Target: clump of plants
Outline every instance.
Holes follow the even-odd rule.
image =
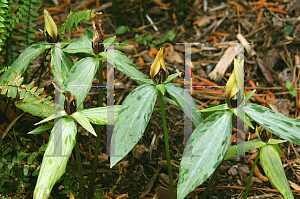
[[[34,193],[34,198],[48,198],[55,183],[59,181],[65,172],[70,155],[74,148],[77,160],[79,189],[74,194],[81,198],[85,197],[84,183],[78,146],[77,123],[97,137],[93,166],[93,172],[91,176],[88,198],[100,197],[95,192],[95,182],[101,131],[95,131],[91,124],[102,125],[115,125],[111,141],[110,162],[111,167],[121,160],[138,143],[146,128],[154,110],[154,106],[158,97],[161,111],[164,134],[166,158],[167,158],[171,197],[175,199],[167,129],[164,102],[179,106],[184,112],[184,107],[188,106],[193,111],[185,111],[186,116],[194,123],[195,128],[186,145],[180,165],[177,198],[182,199],[209,178],[213,173],[212,182],[215,177],[222,160],[238,156],[245,151],[237,151],[235,147],[228,147],[232,131],[232,117],[237,117],[253,129],[252,121],[286,141],[300,145],[300,126],[299,121],[273,111],[260,105],[245,103],[256,91],[249,92],[244,98],[243,57],[239,56],[234,61],[234,69],[226,85],[225,94],[226,103],[200,111],[188,92],[170,81],[181,73],[170,74],[166,68],[163,56],[163,47],[159,51],[150,68],[151,79],[147,79],[124,54],[110,46],[114,42],[115,36],[103,41],[103,34],[98,14],[91,11],[84,11],[70,15],[64,25],[58,28],[48,12],[44,10],[45,24],[44,34],[46,41],[33,44],[24,50],[12,64],[11,69],[3,73],[0,78],[1,94],[18,99],[15,106],[35,116],[47,117],[35,125],[39,125],[54,119],[54,123],[38,127],[30,133],[38,134],[51,128],[51,134],[44,155]],[[99,71],[99,85],[103,85],[102,66],[103,59],[115,66],[118,70],[132,78],[139,86],[132,91],[120,106],[83,109],[83,103],[90,89],[97,70]],[[261,148],[256,158],[260,157],[263,169],[271,182],[285,198],[294,198],[288,185],[280,159],[280,150],[277,144],[284,141],[269,139],[270,134],[265,134],[260,130],[256,130],[260,139],[256,141],[249,141],[244,143],[246,152],[252,148]],[[55,76],[56,99],[54,105],[50,98],[44,98],[40,99],[39,95],[43,90],[35,88],[33,82],[27,85],[22,85],[23,80],[21,76],[26,70],[30,62],[40,54],[44,59],[49,52],[51,56],[51,68],[54,72]],[[61,41],[59,36],[75,28],[80,21],[92,19],[93,30],[86,29],[81,37],[70,41]],[[99,104],[102,105],[102,96],[103,90],[99,89]],[[212,183],[211,182],[201,197],[205,198]],[[73,62],[71,56],[77,56],[80,61]],[[203,117],[200,112],[211,112]],[[114,119],[110,120],[108,115],[112,113]],[[166,97],[164,93],[168,93],[171,98]],[[4,154],[8,156],[9,152],[4,150]],[[68,191],[68,182],[64,184]],[[10,160],[14,157],[6,157]]]
[[[132,78],[141,85],[130,93],[122,104],[119,114],[119,119],[116,124],[112,141],[116,146],[112,148],[114,156],[111,157],[111,167],[124,157],[137,143],[145,130],[151,115],[157,95],[159,96],[163,121],[166,150],[166,155],[168,163],[168,169],[171,192],[171,197],[175,198],[174,193],[172,173],[168,144],[168,137],[164,112],[163,99],[171,104],[175,104],[182,108],[189,105],[193,110],[190,112],[184,112],[194,122],[195,128],[186,145],[180,165],[178,186],[177,189],[177,198],[185,198],[188,194],[205,181],[214,173],[213,177],[207,189],[203,194],[201,198],[205,198],[216,176],[222,160],[236,157],[253,148],[261,148],[257,158],[260,156],[263,169],[271,182],[285,198],[294,198],[287,181],[280,158],[281,154],[278,143],[289,141],[300,146],[300,125],[298,120],[289,117],[285,115],[256,104],[244,103],[254,94],[255,90],[249,93],[244,97],[244,82],[243,65],[244,59],[240,56],[234,60],[234,69],[226,85],[225,93],[226,103],[203,110],[200,112],[211,112],[203,119],[194,101],[187,102],[184,98],[184,90],[180,87],[174,84],[170,83],[171,79],[180,74],[175,74],[168,76],[168,72],[165,67],[161,52],[162,48],[157,55],[151,67],[150,73],[151,79],[139,78]],[[284,140],[277,140],[269,139],[271,134],[263,134],[262,131],[257,132],[259,140],[253,140],[243,143],[244,147],[233,146],[228,148],[230,139],[232,134],[232,120],[234,116],[239,118],[252,128],[254,128],[251,121],[253,121]],[[249,179],[247,190],[249,188],[255,164],[254,163]],[[165,91],[173,98],[169,99],[164,98]],[[130,77],[134,76],[132,72],[127,72]],[[244,197],[247,198],[247,192]]]

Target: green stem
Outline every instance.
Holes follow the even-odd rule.
[[[222,162],[221,161],[218,167],[217,167],[213,174],[213,175],[210,180],[209,183],[206,188],[200,199],[205,199],[211,188],[216,178],[218,173],[219,173],[219,170],[221,166]]]
[[[142,0],[142,5],[143,13],[143,17],[145,17],[147,13],[148,1],[149,0]]]
[[[79,185],[79,198],[84,198],[84,188],[83,183],[84,185],[83,177],[82,168],[82,164],[79,150],[78,141],[78,135],[76,135],[76,142],[75,149],[75,153],[77,164],[78,169]]]
[[[94,156],[92,167],[91,179],[90,181],[88,198],[91,199],[95,198],[94,197],[94,191],[96,174],[98,159],[99,152],[100,148],[101,132],[101,125],[98,125],[97,128],[97,134],[95,151]],[[103,85],[103,76],[102,59],[99,64],[99,85]],[[101,107],[103,103],[103,88],[99,88],[99,99],[98,103],[99,107]]]
[[[163,125],[164,134],[165,144],[166,155],[168,168],[169,179],[171,194],[171,198],[174,199],[175,199],[174,191],[173,180],[171,164],[169,149],[168,136],[166,121],[164,106],[164,104],[162,94],[159,90],[158,92],[159,98],[161,110]]]
[[[117,0],[113,0],[112,3],[113,3],[112,5],[112,9],[113,17],[116,18],[117,22],[118,27],[119,26],[122,25],[122,20],[120,12],[119,5]]]
[[[246,199],[249,191],[250,185],[252,180],[253,172],[254,174],[255,165],[257,164],[259,156],[260,156],[260,149],[259,151],[252,166],[252,168],[249,176],[248,181],[245,192],[244,197],[244,199]]]
[[[183,14],[184,10],[183,12],[183,0],[179,0],[178,3],[177,19],[179,25],[182,24],[183,16],[184,12]]]

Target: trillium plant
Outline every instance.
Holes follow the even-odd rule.
[[[31,61],[41,54],[43,64],[48,53],[51,53],[51,69],[55,76],[55,81],[54,85],[56,89],[55,98],[55,103],[50,102],[51,97],[46,99],[40,100],[38,96],[43,90],[36,87],[32,88],[33,82],[21,90],[20,99],[24,100],[19,103],[15,103],[18,108],[33,115],[47,118],[36,124],[38,125],[54,119],[54,123],[41,126],[28,133],[37,134],[52,128],[51,133],[43,159],[35,189],[33,198],[40,199],[44,199],[48,198],[54,185],[61,177],[65,172],[67,163],[74,148],[78,165],[79,185],[79,198],[84,198],[82,170],[77,137],[77,123],[93,135],[97,136],[91,123],[98,125],[114,125],[118,118],[117,116],[120,106],[89,108],[91,109],[83,109],[83,103],[87,95],[91,88],[92,83],[98,68],[99,72],[99,83],[102,87],[103,82],[102,75],[102,61],[106,58],[98,54],[107,50],[110,44],[114,41],[115,37],[111,37],[104,41],[100,23],[98,19],[99,14],[92,11],[87,10],[76,13],[71,13],[64,24],[58,29],[51,16],[47,10],[44,10],[45,27],[43,32],[46,41],[33,44],[24,50],[11,66],[11,70],[5,72],[0,78],[0,85],[7,85],[4,89],[11,93],[13,90],[16,96],[17,88],[9,85],[15,85],[14,78],[22,75],[26,70]],[[59,36],[75,29],[79,22],[91,19],[93,24],[93,31],[87,28],[82,36],[74,40],[68,41],[61,41]],[[97,167],[99,147],[95,152],[95,162]],[[94,188],[90,188],[90,198],[94,198]],[[74,63],[71,56],[75,56],[79,58],[78,62]],[[102,89],[99,95],[99,104],[102,104]],[[108,112],[112,110],[112,120],[108,119]]]
[[[111,142],[112,144],[110,162],[111,167],[113,166],[131,151],[131,150],[138,142],[142,136],[147,126],[154,108],[157,98],[159,98],[160,106],[162,117],[167,160],[170,185],[172,197],[174,198],[174,192],[172,172],[169,150],[168,137],[164,105],[164,100],[168,102],[179,106],[183,110],[185,104],[184,95],[184,90],[180,87],[174,84],[170,83],[171,80],[181,74],[179,73],[169,75],[164,63],[163,52],[163,48],[161,48],[157,54],[155,59],[150,69],[150,73],[151,79],[147,79],[140,71],[136,70],[128,71],[127,75],[133,78],[140,86],[134,89],[126,98],[122,104],[118,117],[118,121],[115,126]],[[186,115],[198,125],[202,120],[201,115],[195,111],[199,110],[194,101],[191,101],[190,107],[191,106],[194,113]],[[134,66],[129,59],[124,57],[123,62],[119,62],[123,56],[117,51],[115,51],[115,65],[121,64],[123,68],[126,65],[132,68]],[[171,99],[164,97],[165,91],[173,98]]]
[[[45,37],[48,42],[55,42],[55,45],[50,45],[52,58],[51,61],[51,66],[55,72],[55,86],[57,94],[55,114],[53,114],[37,124],[56,119],[53,127],[51,133],[47,148],[45,152],[34,193],[34,198],[48,198],[52,188],[64,173],[69,158],[74,147],[75,147],[76,157],[78,164],[80,189],[79,194],[80,199],[84,197],[82,172],[80,156],[78,146],[76,139],[77,129],[75,121],[95,136],[97,136],[90,122],[99,125],[113,125],[114,121],[107,122],[108,107],[102,107],[82,110],[82,105],[91,87],[85,85],[91,85],[98,68],[99,70],[99,84],[103,85],[102,74],[102,61],[104,57],[98,54],[107,49],[110,43],[114,42],[115,36],[104,41],[100,23],[98,19],[98,13],[92,17],[93,31],[87,29],[81,37],[69,43],[62,43],[58,42],[59,35],[55,24],[49,13],[45,9],[45,32],[44,30]],[[74,64],[70,55],[78,55],[81,59]],[[102,104],[102,89],[99,96],[99,104]],[[115,114],[119,111],[120,106],[114,106]],[[64,101],[64,104],[60,106],[57,102]],[[36,133],[38,129],[36,130],[30,133]],[[94,190],[91,192],[93,196]],[[81,54],[84,54],[83,59]],[[117,121],[117,114],[115,118]],[[95,156],[98,157],[97,152]]]
[[[177,190],[177,198],[182,199],[205,181],[214,173],[208,186],[201,198],[205,198],[215,178],[222,161],[228,159],[239,156],[253,148],[261,148],[260,153],[257,155],[255,163],[260,155],[262,166],[267,176],[273,184],[285,198],[293,198],[293,196],[284,173],[280,158],[281,154],[278,143],[289,141],[300,146],[300,125],[298,120],[292,118],[259,105],[244,103],[254,94],[255,90],[250,92],[244,98],[244,87],[243,60],[240,55],[234,61],[234,70],[226,85],[225,94],[226,103],[200,111],[193,100],[188,104],[192,108],[192,112],[185,112],[195,125],[195,129],[190,137],[184,150],[183,156],[180,164],[179,179]],[[150,72],[151,80],[146,78],[140,73],[134,69],[125,71],[127,75],[133,78],[140,86],[133,90],[127,97],[122,104],[114,130],[112,141],[112,151],[110,161],[111,167],[123,158],[135,146],[142,136],[145,130],[153,111],[154,105],[158,95],[160,102],[164,132],[169,177],[171,192],[171,198],[175,198],[174,194],[173,181],[169,157],[168,138],[163,101],[179,106],[183,110],[187,102],[183,96],[187,93],[180,87],[169,82],[179,74],[168,75],[168,72],[165,67],[161,49],[158,53],[151,67]],[[259,139],[248,141],[228,148],[230,139],[232,135],[233,117],[237,117],[247,125],[254,128],[251,122],[255,122],[266,129],[268,133],[261,130],[257,132]],[[132,63],[124,57],[124,61],[121,64],[120,59],[123,55],[119,52],[115,50],[115,66],[121,68],[126,66],[133,67]],[[285,140],[279,140],[269,139],[271,134],[270,132]],[[248,183],[247,188],[249,188],[255,164],[253,164]],[[173,99],[168,99],[164,95],[166,91]],[[246,190],[245,198],[248,196]],[[202,113],[203,117],[198,113]]]
[[[256,163],[259,155],[261,163],[266,175],[272,183],[285,198],[294,198],[286,178],[281,161],[281,152],[278,143],[289,141],[300,146],[300,127],[299,120],[291,118],[285,115],[256,104],[244,103],[254,94],[255,90],[250,92],[243,99],[243,59],[239,56],[234,61],[234,69],[226,85],[225,94],[226,103],[224,104],[201,110],[202,113],[208,113],[204,119],[196,128],[192,134],[184,150],[184,154],[180,164],[179,178],[177,194],[177,198],[183,198],[190,192],[205,181],[215,172],[206,190],[201,198],[205,198],[217,173],[222,160],[236,157],[253,148],[261,148],[259,153],[256,158]],[[257,134],[260,139],[248,141],[228,148],[230,139],[232,134],[232,119],[235,115],[246,124],[253,128],[252,121],[263,127],[271,133],[266,133],[260,130]],[[279,140],[269,139],[272,133],[285,140]],[[253,164],[247,187],[248,190],[255,164]],[[247,199],[247,191],[243,197]]]

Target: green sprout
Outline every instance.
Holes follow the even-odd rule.
[[[292,82],[288,81],[286,83],[286,87],[289,91],[289,93],[295,97],[296,97],[297,91],[294,89],[292,89],[293,85]]]
[[[126,33],[127,31],[130,32],[130,28],[127,26],[119,26],[117,30],[116,29],[116,34],[119,35]]]
[[[135,43],[136,41],[137,43],[142,41],[145,46],[147,45],[148,40],[152,40],[154,38],[153,35],[149,34],[144,37],[139,37],[135,39]]]

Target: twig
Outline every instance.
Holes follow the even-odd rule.
[[[160,166],[159,165],[155,172],[146,186],[144,190],[145,190],[144,193],[138,198],[143,198],[147,195],[146,194],[150,192],[152,188],[155,181],[156,180],[160,170]]]
[[[154,30],[158,32],[160,31],[158,29],[152,20],[149,16],[150,15],[146,14],[146,17],[150,23],[153,27]]]

